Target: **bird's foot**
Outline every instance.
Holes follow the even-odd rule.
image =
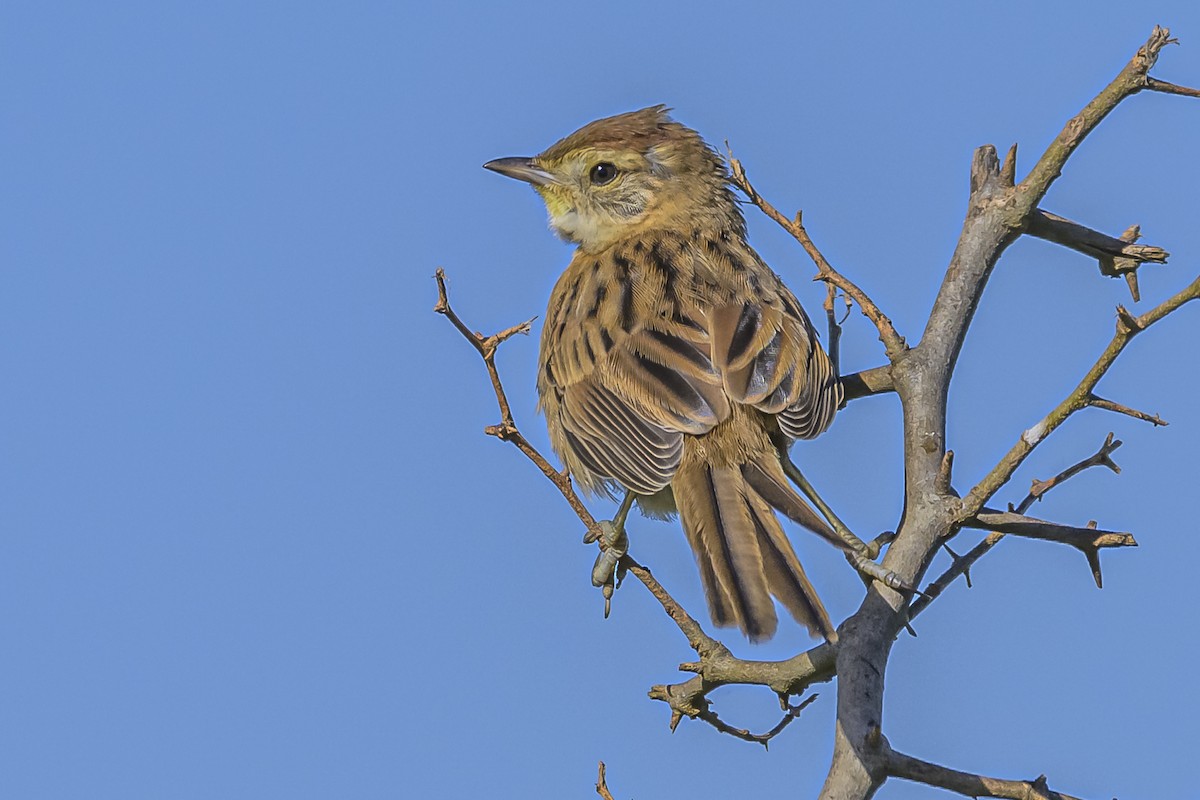
[[[620,568],[620,560],[627,554],[629,547],[628,537],[625,530],[625,522],[634,498],[634,494],[628,493],[623,501],[614,520],[600,520],[584,535],[584,543],[600,543],[601,548],[593,565],[591,579],[592,585],[602,589],[605,600],[604,617],[608,617],[611,610],[611,599],[615,588],[619,586],[624,577],[624,570]]]
[[[895,590],[921,594],[918,590],[909,584],[892,571],[887,569],[873,560],[865,553],[847,553],[846,557],[849,562],[860,574],[872,580],[876,580]]]

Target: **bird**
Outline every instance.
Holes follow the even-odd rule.
[[[694,130],[674,120],[664,104],[592,121],[536,156],[499,158],[483,167],[530,184],[544,200],[553,232],[577,248],[550,295],[540,342],[537,391],[552,445],[578,485],[589,494],[632,493],[645,514],[678,516],[697,563],[710,615],[716,627],[736,627],[752,642],[771,638],[778,628],[775,598],[811,635],[833,640],[836,631],[777,516],[776,511],[843,548],[842,541],[790,485],[780,460],[794,440],[815,438],[829,427],[843,398],[843,388],[810,320],[791,291],[747,242],[746,224],[724,159]]]

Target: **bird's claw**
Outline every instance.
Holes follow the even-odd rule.
[[[593,585],[603,590],[605,601],[605,619],[609,616],[613,592],[624,576],[619,567],[620,560],[628,551],[628,538],[622,525],[618,525],[609,520],[601,520],[585,536],[585,542],[600,542],[602,548],[593,565],[591,580]]]
[[[893,571],[887,569],[861,553],[854,553],[847,556],[853,566],[862,574],[895,590],[920,594],[919,590],[909,584]]]

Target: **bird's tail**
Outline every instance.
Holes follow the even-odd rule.
[[[684,531],[695,554],[713,622],[718,626],[737,626],[752,641],[770,638],[776,630],[777,618],[772,596],[779,600],[797,621],[814,634],[831,640],[835,631],[827,613],[805,573],[773,510],[777,509],[795,521],[836,543],[837,536],[788,484],[773,450],[742,458],[716,459],[706,449],[705,437],[687,438],[681,463],[673,479],[672,488]]]

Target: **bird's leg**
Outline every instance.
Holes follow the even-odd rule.
[[[630,510],[637,496],[634,492],[627,491],[612,522],[615,528],[623,534],[624,530],[624,526]]]
[[[628,552],[628,539],[625,529],[625,522],[636,496],[633,492],[627,492],[612,520],[601,520],[585,534],[584,543],[601,542],[602,548],[594,563],[591,578],[593,585],[603,589],[605,600],[605,619],[609,616],[613,591],[623,576],[618,569],[619,560]]]
[[[792,461],[786,452],[782,452],[780,456],[782,466],[786,475],[798,487],[808,500],[814,504],[849,550],[874,559],[878,554],[878,548],[873,550],[851,531],[832,509],[819,495],[811,484]]]
[[[879,554],[881,546],[885,539],[880,537],[867,544],[853,533],[820,496],[794,463],[786,450],[780,450],[781,464],[787,476],[816,507],[845,545],[847,560],[863,575],[883,583],[891,588],[899,590],[916,591],[915,587],[910,586],[897,575],[874,561]]]

